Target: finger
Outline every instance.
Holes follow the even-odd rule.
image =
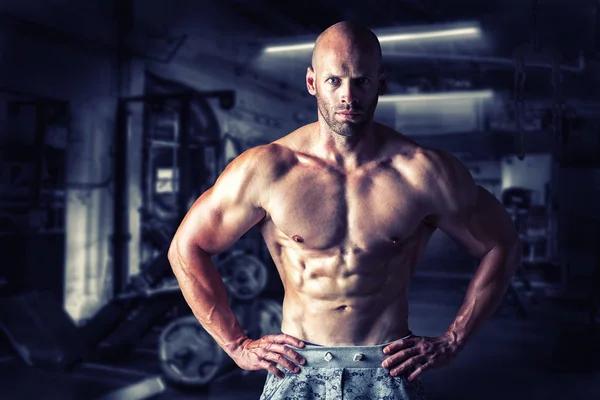
[[[416,356],[420,354],[420,349],[416,347],[412,347],[407,349],[402,350],[391,356],[385,359],[382,363],[382,368],[392,368],[400,364],[408,359]]]
[[[403,349],[409,348],[415,346],[418,342],[418,338],[415,338],[411,337],[411,338],[399,340],[392,343],[387,346],[383,349],[384,354],[390,354],[395,353]]]
[[[404,375],[415,370],[422,360],[422,358],[420,357],[412,357],[400,365],[390,371],[391,376],[397,376]]]
[[[268,360],[276,363],[286,368],[290,371],[294,373],[300,372],[300,371],[299,367],[289,360],[282,355],[274,352],[267,352],[263,357]]]
[[[292,360],[299,364],[304,365],[306,361],[304,357],[303,357],[298,353],[289,347],[288,346],[275,343],[271,343],[265,347],[266,350],[271,351],[277,352],[283,354]]]
[[[270,373],[280,378],[284,378],[285,377],[285,373],[279,369],[274,365],[274,364],[264,359],[259,362],[259,366],[263,369],[267,370]]]
[[[431,366],[431,362],[428,362],[418,367],[408,378],[409,381],[412,381],[416,379],[426,370]]]
[[[274,342],[284,344],[289,344],[296,347],[300,348],[304,347],[304,342],[292,336],[285,334],[280,334],[278,335],[272,335],[271,337],[271,341]]]

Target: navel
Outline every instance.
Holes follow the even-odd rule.
[[[388,168],[390,167],[392,163],[392,159],[391,158],[387,158],[380,161],[379,166],[382,168]]]
[[[299,243],[303,243],[304,241],[304,239],[298,235],[294,235],[292,238],[295,242]]]
[[[397,237],[392,237],[391,236],[390,241],[393,244],[397,244],[399,242],[399,238]]]

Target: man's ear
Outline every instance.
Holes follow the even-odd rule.
[[[306,84],[308,92],[312,95],[316,95],[315,73],[314,69],[311,66],[307,68],[306,79]]]

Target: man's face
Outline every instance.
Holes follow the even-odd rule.
[[[343,136],[359,136],[363,134],[367,125],[371,122],[378,102],[378,97],[384,83],[384,76],[377,58],[372,52],[360,52],[360,50],[347,47],[339,50],[329,49],[321,52],[314,68],[309,68],[307,74],[307,84],[309,92],[315,96],[317,100],[319,114],[332,131]]]

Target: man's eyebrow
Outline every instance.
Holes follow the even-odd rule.
[[[352,79],[371,78],[377,75],[373,73],[362,73],[360,74],[355,75],[357,76],[352,77]],[[330,72],[326,72],[321,75],[325,78],[329,78],[333,77],[338,78],[343,74],[338,74]]]

